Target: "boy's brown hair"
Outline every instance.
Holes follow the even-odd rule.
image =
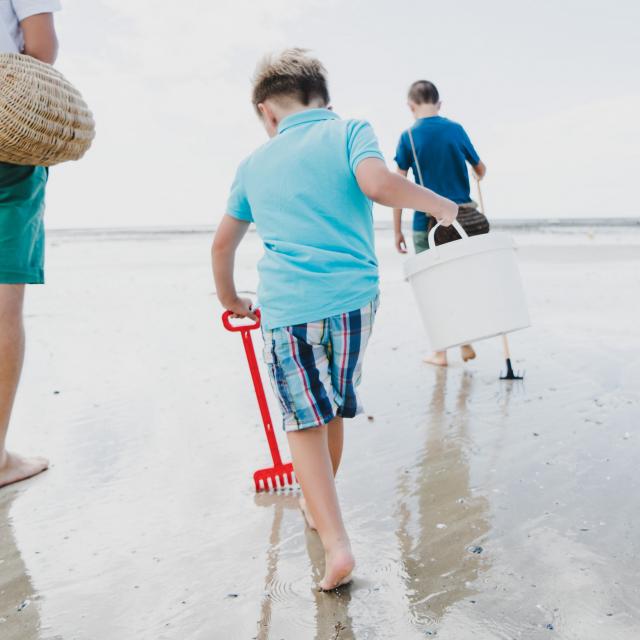
[[[308,51],[300,48],[289,48],[277,54],[270,54],[264,57],[257,66],[253,79],[252,103],[259,114],[258,105],[269,98],[287,98],[294,99],[307,107],[313,100],[318,100],[326,107],[330,101],[327,79],[327,71],[319,60],[308,55]]]
[[[417,104],[437,104],[440,99],[439,93],[436,87],[432,82],[425,80],[418,80],[411,85],[408,92],[408,99]]]

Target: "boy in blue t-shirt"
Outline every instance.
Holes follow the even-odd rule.
[[[470,235],[487,232],[489,228],[485,218],[476,212],[476,205],[471,199],[467,163],[471,165],[478,180],[484,177],[486,170],[463,127],[459,124],[439,115],[441,104],[438,90],[434,84],[424,79],[412,83],[408,93],[408,105],[416,120],[416,124],[401,134],[395,156],[399,174],[406,176],[411,168],[415,181],[460,205],[460,221]],[[427,210],[415,210],[413,220],[413,240],[415,251],[419,253],[428,249],[428,232],[435,221],[432,212]],[[406,242],[401,228],[402,208],[395,208],[394,216],[395,246],[400,253],[406,253]],[[447,366],[446,351],[438,351],[425,358],[426,363]],[[464,361],[475,358],[475,353],[471,345],[462,345],[461,354]],[[475,225],[479,228],[469,228],[464,224],[467,217],[476,220]]]
[[[317,530],[324,546],[326,565],[320,588],[330,590],[349,581],[355,562],[341,515],[334,480],[341,459],[343,440],[343,420],[363,412],[356,393],[365,349],[371,332],[378,303],[378,269],[374,246],[372,200],[384,205],[428,209],[447,226],[457,217],[458,205],[387,170],[374,133],[367,121],[342,120],[331,109],[325,68],[301,49],[290,49],[277,56],[265,57],[255,73],[252,101],[270,139],[240,164],[231,190],[226,213],[217,229],[211,253],[218,297],[222,305],[237,316],[255,318],[251,300],[238,297],[233,278],[235,252],[252,221],[264,245],[264,255],[258,265],[260,280],[258,293],[265,344],[264,354],[273,387],[279,400],[296,473],[303,493],[300,504],[308,524]]]

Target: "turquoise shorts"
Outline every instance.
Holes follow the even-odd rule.
[[[0,284],[42,284],[44,280],[44,222],[45,194],[48,172],[47,167],[20,166],[0,162]]]
[[[353,418],[363,411],[356,391],[360,381],[364,354],[372,331],[378,304],[378,297],[362,308],[317,321],[269,330],[262,328],[265,343],[264,358],[269,370],[270,379],[280,404],[285,432],[322,426],[336,417]]]

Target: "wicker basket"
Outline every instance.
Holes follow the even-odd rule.
[[[0,54],[0,161],[14,164],[51,166],[62,162],[81,158],[90,146],[95,134],[95,127],[92,114],[78,91],[53,67],[28,56],[17,54]]]

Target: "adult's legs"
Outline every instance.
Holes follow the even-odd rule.
[[[0,284],[0,487],[28,478],[45,470],[48,466],[48,461],[43,458],[29,458],[8,452],[5,445],[11,414],[23,364],[25,341],[24,328],[22,315],[25,285],[14,285]]]
[[[335,485],[334,472],[334,465],[329,449],[329,432],[339,418],[326,425],[287,433],[296,475],[307,503],[307,507],[313,517],[325,551],[325,574],[320,584],[321,589],[332,589],[349,581],[355,562],[343,521]]]

